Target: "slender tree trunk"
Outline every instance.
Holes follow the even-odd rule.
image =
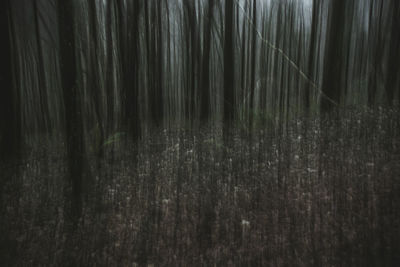
[[[272,77],[273,81],[272,88],[272,111],[274,120],[274,122],[276,117],[279,105],[278,106],[279,100],[279,86],[281,86],[279,83],[279,66],[280,58],[278,53],[274,53],[273,66]],[[278,48],[281,44],[282,28],[282,4],[280,1],[278,4],[276,30],[276,39],[275,44]]]
[[[254,116],[255,111],[254,110],[254,94],[255,90],[256,70],[256,61],[257,39],[257,1],[253,0],[253,10],[252,37],[251,58],[251,64],[250,91],[250,99],[249,110],[250,114],[249,121],[249,129],[250,133],[252,132]]]
[[[157,10],[156,14],[157,18],[157,45],[156,43],[157,51],[156,63],[157,69],[157,84],[155,98],[154,107],[157,107],[155,116],[154,116],[157,126],[161,124],[164,118],[164,87],[164,55],[163,32],[163,22],[162,17],[163,19],[162,1],[157,1]]]
[[[163,119],[163,113],[164,109],[163,104],[163,75],[164,63],[163,56],[162,11],[162,2],[156,1],[147,3],[145,0],[145,35],[147,47],[148,80],[149,100],[149,107],[150,117],[152,121],[156,126],[160,126]]]
[[[104,119],[102,115],[101,104],[104,97],[101,89],[100,78],[99,59],[100,55],[99,50],[99,27],[97,9],[96,4],[96,0],[88,0],[88,4],[89,10],[88,10],[90,26],[89,28],[90,36],[90,49],[88,58],[89,82],[89,93],[92,100],[94,109],[95,117],[94,119],[95,123],[94,127],[98,130],[100,140],[99,144],[104,143],[105,135]],[[98,148],[97,155],[98,161],[103,156],[102,149]]]
[[[37,55],[37,61],[38,83],[38,90],[40,103],[40,111],[42,116],[40,116],[41,128],[47,131],[47,129],[51,129],[48,124],[50,120],[49,117],[49,113],[47,99],[47,91],[46,80],[44,60],[43,53],[41,38],[40,24],[39,15],[38,1],[33,1],[33,11],[35,23],[36,39],[36,46],[38,54]]]
[[[313,82],[315,79],[315,75],[314,77],[315,69],[314,71],[316,58],[317,48],[317,43],[318,25],[320,14],[320,0],[314,0],[313,3],[312,15],[311,30],[311,34],[310,41],[309,50],[308,69],[309,77]],[[312,86],[309,82],[305,87],[304,98],[304,108],[307,115],[309,114],[310,108],[310,91],[312,90]]]
[[[112,133],[115,127],[114,108],[114,80],[113,75],[114,77],[114,70],[113,72],[114,67],[113,44],[113,33],[112,35],[113,27],[113,21],[112,21],[114,9],[114,1],[109,0],[107,3],[106,28],[107,51],[106,54],[106,81],[107,103],[107,130],[108,134]]]
[[[389,48],[389,59],[387,65],[387,76],[385,89],[389,105],[393,105],[394,101],[394,97],[397,89],[399,96],[399,104],[400,102],[400,86],[399,82],[400,72],[399,64],[400,60],[400,2],[397,0],[393,0],[390,2],[391,18],[391,34],[391,38]]]
[[[0,43],[0,121],[0,162],[10,162],[18,153],[20,149],[21,134],[20,125],[20,111],[18,105],[18,90],[13,88],[13,68],[12,57],[13,53],[12,48],[12,29],[10,21],[11,21],[11,5],[9,0],[0,1],[0,35],[2,36],[2,40]]]
[[[194,4],[194,0],[185,0],[183,3],[184,21],[185,25],[184,26],[185,31],[184,32],[186,47],[186,54],[187,73],[188,80],[187,78],[186,88],[188,95],[186,101],[186,107],[188,119],[191,120],[194,118],[196,89],[196,77],[197,67],[199,63],[197,59],[200,51],[197,49],[198,45],[197,43],[199,38],[198,39],[197,21]]]
[[[133,140],[137,140],[141,134],[141,118],[139,112],[139,82],[139,50],[140,46],[139,31],[139,18],[142,8],[142,2],[138,0],[136,1],[127,1],[125,6],[123,1],[118,1],[118,5],[119,47],[119,53],[121,65],[121,101],[123,108],[123,123]],[[147,21],[145,21],[146,28],[147,30]],[[147,5],[148,1],[143,1]],[[127,15],[128,11],[131,15]]]
[[[74,23],[74,6],[73,1],[58,0],[58,4],[60,57],[60,65],[61,81],[64,100],[66,132],[67,157],[69,168],[68,178],[72,187],[70,213],[67,218],[72,220],[72,223],[76,226],[81,215],[82,211],[82,188],[84,165],[84,158],[83,123],[81,106],[79,102],[79,97],[77,81]]]
[[[246,97],[246,69],[246,26],[249,22],[244,17],[242,24],[242,31],[241,56],[240,77],[240,99],[245,99]],[[247,12],[248,1],[245,1],[244,10],[244,12]],[[243,105],[243,110],[245,108]],[[242,104],[244,105],[245,103]]]
[[[234,117],[235,98],[234,97],[235,88],[234,83],[234,76],[235,72],[234,63],[235,63],[234,56],[234,23],[233,19],[234,11],[234,0],[225,0],[225,16],[224,47],[224,104],[223,102],[224,110],[223,114],[224,126],[224,135],[226,136],[233,121]]]
[[[201,76],[201,84],[200,88],[201,92],[201,103],[200,119],[203,123],[208,120],[210,115],[210,92],[209,94],[210,86],[210,69],[211,35],[211,28],[213,20],[214,6],[214,0],[208,0],[207,7],[208,7],[204,24],[203,51],[202,67]]]
[[[328,113],[334,109],[336,105],[332,102],[339,103],[340,99],[342,82],[342,54],[344,25],[345,21],[343,17],[345,14],[346,0],[332,0],[331,2],[327,34],[327,40],[326,45],[322,91],[324,94],[321,98],[320,108],[322,113]]]
[[[20,99],[18,91],[14,86],[15,72],[13,56],[13,43],[15,39],[13,32],[11,10],[11,4],[10,0],[0,1],[0,35],[2,39],[0,43],[0,128],[0,211],[2,214],[5,207],[3,190],[6,185],[18,171],[18,167],[22,144],[20,105]],[[5,245],[1,242],[8,240],[9,233],[4,233],[3,238],[0,238],[0,246]],[[0,217],[0,229],[5,221]],[[19,192],[13,192],[17,200],[19,197]]]

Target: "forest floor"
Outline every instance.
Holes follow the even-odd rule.
[[[4,191],[3,200],[6,205],[1,221],[0,265],[41,266],[232,266],[396,266],[400,261],[400,116],[398,111],[381,109],[372,111],[346,111],[339,120],[296,120],[279,129],[254,130],[251,138],[237,130],[228,138],[223,138],[220,132],[207,129],[196,131],[173,130],[156,131],[146,136],[138,145],[122,142],[115,142],[104,150],[104,157],[99,163],[91,159],[90,179],[86,179],[85,188],[90,188],[85,198],[82,218],[77,228],[72,231],[66,222],[64,189],[66,169],[64,154],[58,143],[44,141],[31,150]]]

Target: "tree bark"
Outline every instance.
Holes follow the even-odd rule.
[[[209,71],[210,67],[211,37],[211,27],[213,19],[214,9],[214,0],[208,0],[207,7],[208,7],[204,24],[204,28],[203,35],[204,33],[203,42],[203,55],[201,77],[201,103],[200,120],[203,122],[208,120],[210,116],[210,92],[209,94],[210,86],[210,77]]]
[[[400,2],[397,0],[393,0],[390,2],[391,18],[391,30],[391,38],[389,48],[389,57],[387,65],[387,75],[386,86],[385,86],[388,103],[391,107],[394,103],[394,97],[397,89],[399,96],[399,104],[400,102],[400,86],[399,82],[400,72],[399,64],[400,60]]]
[[[79,97],[77,83],[77,71],[76,66],[74,22],[74,6],[73,1],[58,0],[58,6],[59,28],[60,64],[61,82],[64,100],[65,118],[66,123],[65,127],[66,133],[67,157],[69,168],[68,178],[72,187],[72,191],[70,197],[71,201],[69,209],[70,213],[68,217],[76,227],[82,212],[82,188],[84,164],[83,124],[81,106],[79,102]]]
[[[333,111],[336,105],[332,101],[339,103],[341,94],[342,78],[342,58],[343,53],[342,50],[344,35],[343,37],[345,19],[344,21],[343,16],[345,16],[346,0],[333,0],[331,3],[328,26],[326,48],[325,55],[323,79],[322,86],[322,91],[324,94],[321,98],[320,109],[323,114]]]
[[[0,121],[0,162],[11,162],[17,155],[20,149],[21,134],[20,125],[20,117],[18,103],[18,90],[14,90],[13,83],[12,42],[11,11],[11,6],[9,0],[0,1],[0,35],[2,36],[2,40],[0,43]]]
[[[234,65],[235,62],[234,57],[234,25],[233,21],[234,9],[234,0],[225,0],[225,11],[224,52],[224,104],[223,102],[224,110],[223,114],[224,126],[224,135],[228,134],[229,129],[234,119],[234,110],[235,104],[234,93],[235,89],[234,84],[234,76],[235,72]]]

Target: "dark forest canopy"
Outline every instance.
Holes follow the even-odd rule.
[[[11,39],[5,39],[3,52],[11,56],[10,62],[4,61],[2,68],[7,72],[12,64],[13,78],[4,72],[8,85],[1,86],[6,99],[15,99],[3,107],[2,116],[11,118],[6,110],[16,109],[14,115],[24,133],[53,132],[65,127],[66,116],[78,116],[85,126],[85,132],[97,126],[103,136],[118,129],[129,130],[134,137],[140,136],[144,125],[167,125],[178,122],[196,126],[200,121],[217,123],[222,120],[240,120],[252,127],[264,113],[273,120],[279,120],[278,112],[284,114],[280,119],[293,118],[304,113],[328,110],[349,105],[391,105],[398,102],[399,96],[399,28],[398,1],[332,0],[299,1],[189,0],[131,1],[71,1],[70,16],[72,43],[65,44],[65,35],[59,25],[63,24],[59,1],[51,0],[35,1],[3,1],[10,6],[1,10],[9,15],[2,17],[2,34]],[[74,101],[70,100],[64,89],[66,71],[74,71]],[[63,65],[63,53],[73,53],[75,60],[67,67]],[[69,100],[73,102],[75,111],[66,111],[66,104]],[[7,134],[7,127],[2,127],[3,135]],[[11,103],[24,103],[20,107]]]

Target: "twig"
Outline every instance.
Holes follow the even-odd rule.
[[[249,24],[253,27],[257,34],[257,36],[273,50],[281,55],[294,69],[298,71],[302,78],[306,80],[315,90],[318,90],[322,97],[323,97],[333,104],[337,106],[338,106],[338,103],[324,93],[317,84],[306,75],[294,61],[290,59],[290,58],[283,50],[278,47],[274,46],[269,40],[265,39],[249,17],[247,13],[237,0],[235,0],[237,4],[242,11],[244,16]]]

